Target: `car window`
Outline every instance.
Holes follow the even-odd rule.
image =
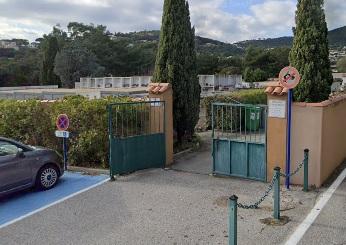
[[[8,142],[2,141],[0,141],[0,156],[15,155],[19,150],[19,148],[15,145],[12,144]]]

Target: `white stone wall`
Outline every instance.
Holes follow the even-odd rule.
[[[202,89],[202,91],[206,91],[225,90],[229,90],[236,87],[236,85],[242,83],[242,75],[227,75],[219,74],[217,75],[199,75],[199,82]]]
[[[99,88],[130,88],[143,87],[147,87],[148,85],[151,81],[152,77],[150,76],[134,76],[132,77],[111,77],[93,78],[83,77],[85,78],[80,78],[80,82],[75,84],[75,86],[78,86],[78,83],[80,88],[94,89]]]

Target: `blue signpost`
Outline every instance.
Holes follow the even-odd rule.
[[[291,136],[292,118],[292,96],[293,92],[292,89],[289,89],[288,94],[288,110],[287,115],[288,113],[287,122],[287,136],[286,155],[286,175],[288,176],[285,183],[287,188],[289,189],[290,187],[290,179],[289,175],[291,167],[290,165],[291,159]]]
[[[69,126],[69,119],[67,115],[66,114],[63,114],[59,115],[56,121],[56,125],[58,129],[55,133],[56,137],[62,138],[63,140],[63,153],[64,167],[66,171],[67,169],[67,163],[68,159],[67,152],[68,151],[67,140],[69,137],[69,132],[65,130],[67,130]]]
[[[289,176],[291,168],[291,139],[292,117],[292,111],[293,93],[293,89],[299,84],[301,77],[297,69],[293,67],[289,66],[282,69],[279,76],[280,84],[284,87],[288,89],[287,116],[287,133],[286,154],[286,175]],[[290,187],[290,179],[288,176],[285,183],[288,190]]]

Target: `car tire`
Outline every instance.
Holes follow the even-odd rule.
[[[38,172],[36,180],[36,187],[40,190],[44,190],[42,191],[48,190],[54,187],[57,183],[59,179],[59,172],[57,167],[52,164],[48,164],[48,165],[43,166]]]

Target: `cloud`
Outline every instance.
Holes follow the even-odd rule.
[[[224,41],[230,42],[263,37],[269,37],[289,34],[294,22],[294,14],[295,4],[292,0],[277,1],[271,0],[258,4],[251,5],[250,10],[250,14],[234,14],[224,11],[221,7],[224,1],[216,0],[212,0],[210,1],[206,1],[201,5],[197,4],[195,5],[191,4],[191,11],[194,23],[195,23],[197,32],[206,36]]]
[[[346,13],[345,15],[346,9],[346,1],[334,0],[326,0],[325,10],[326,14],[327,21],[329,29],[333,29],[344,26],[346,25]]]
[[[51,3],[56,3],[74,5],[86,6],[95,7],[102,7],[106,8],[107,7],[111,7],[111,2],[107,0],[100,0],[96,1],[92,0],[46,0],[46,2]]]
[[[31,1],[19,0],[0,0],[0,38],[18,37],[33,40],[43,34],[51,31],[53,26],[59,23],[62,26],[66,26],[68,22],[74,21],[106,25],[111,32],[123,32],[160,29],[163,1],[159,0],[35,0]],[[240,2],[236,0],[189,0],[190,6],[192,23],[196,28],[196,34],[228,42],[233,42],[247,39],[271,37],[286,35],[291,35],[291,29],[294,24],[294,15],[296,7],[296,0],[244,0]],[[346,1],[328,0],[325,7],[329,28],[332,29],[346,24]],[[236,2],[237,11],[229,11]],[[229,7],[225,9],[225,2]]]

